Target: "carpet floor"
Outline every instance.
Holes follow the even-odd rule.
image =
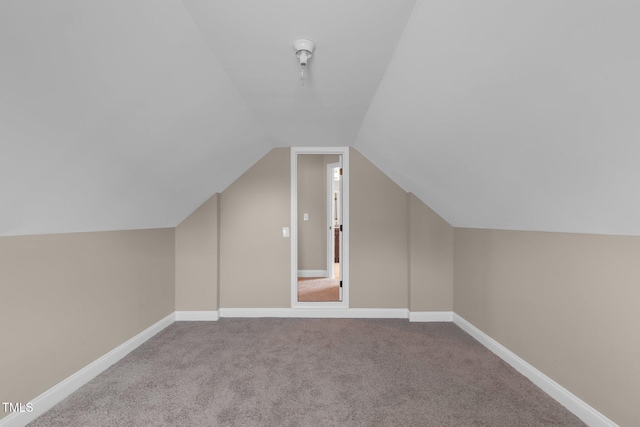
[[[298,301],[305,302],[334,302],[339,301],[339,280],[332,278],[299,278],[298,285]]]
[[[580,420],[500,359],[452,323],[410,323],[406,320],[384,319],[222,319],[217,322],[175,322],[29,425],[36,426],[413,426],[585,426]]]

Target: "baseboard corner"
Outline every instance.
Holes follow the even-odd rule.
[[[175,311],[175,321],[218,321],[220,316],[218,310],[214,310],[210,311]]]
[[[453,322],[453,311],[409,311],[409,322]]]
[[[13,427],[24,426],[42,415],[54,406],[114,364],[175,321],[175,313],[171,313],[128,340],[55,385],[30,401],[33,411],[29,412],[14,412],[0,419],[0,427]]]
[[[482,331],[471,323],[454,312],[453,315],[453,322],[487,348],[539,387],[546,393],[591,427],[619,427],[617,424],[566,389],[520,357]]]

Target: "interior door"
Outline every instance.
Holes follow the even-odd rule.
[[[292,263],[292,307],[348,308],[349,290],[348,276],[349,272],[348,257],[349,245],[347,240],[349,233],[348,226],[348,172],[349,150],[341,147],[326,148],[303,148],[292,148]]]
[[[342,285],[343,269],[342,255],[343,251],[342,226],[342,196],[343,192],[342,181],[342,156],[340,155],[337,162],[329,164],[327,170],[327,185],[328,220],[328,243],[331,249],[328,261],[328,268],[330,268],[330,277],[336,279],[340,285],[338,291],[338,301],[343,301],[343,289]]]
[[[343,205],[342,201],[343,195],[343,183],[342,174],[343,170],[342,155],[339,155],[339,178],[338,183],[339,191],[339,195],[337,203],[338,218],[339,224],[339,234],[338,232],[339,240],[339,281],[340,285],[339,292],[339,300],[343,302],[343,258],[342,254],[344,253],[343,248],[344,241],[343,236],[343,226],[342,222],[343,214]]]

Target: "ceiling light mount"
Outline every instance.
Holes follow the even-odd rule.
[[[300,63],[300,70],[298,76],[304,86],[305,81],[308,77],[308,73],[307,66],[308,61],[312,56],[314,52],[315,48],[315,44],[313,41],[306,39],[299,39],[293,43],[293,48],[298,59]]]

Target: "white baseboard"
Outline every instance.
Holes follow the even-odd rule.
[[[175,321],[215,321],[219,320],[219,316],[218,311],[175,311]]]
[[[413,311],[409,313],[409,322],[453,322],[453,311],[441,311],[421,312],[417,312]]]
[[[586,403],[544,374],[473,325],[458,315],[454,313],[453,318],[454,323],[526,377],[557,401],[578,417],[590,427],[618,427],[618,425],[598,411]]]
[[[327,271],[328,270],[298,270],[298,277],[328,277],[329,275]]]
[[[353,308],[347,309],[315,308],[306,307],[302,308],[219,308],[220,317],[237,318],[256,318],[260,317],[283,318],[389,318],[408,319],[408,309],[363,309]]]
[[[44,413],[111,366],[152,337],[175,321],[175,312],[167,316],[109,352],[73,374],[54,386],[30,401],[33,408],[33,412],[13,412],[0,420],[0,427],[13,427],[24,426]]]
[[[46,391],[30,401],[33,408],[33,412],[14,412],[0,419],[0,427],[13,427],[24,426],[41,415],[139,346],[175,321],[206,320],[218,320],[218,317],[236,317],[255,318],[260,317],[297,318],[394,318],[425,322],[453,321],[457,325],[555,399],[591,427],[619,427],[618,425],[499,343],[457,314],[450,312],[410,312],[406,309],[353,309],[273,308],[222,308],[217,311],[179,311],[172,313]]]

